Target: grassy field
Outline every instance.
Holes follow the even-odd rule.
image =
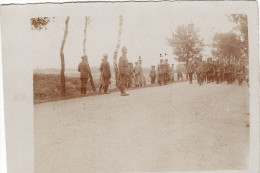
[[[68,99],[73,98],[82,97],[80,90],[81,82],[80,84],[79,73],[75,70],[67,70],[66,75],[65,73],[66,79],[66,96],[61,96],[60,92],[61,90],[61,86],[59,70],[57,69],[48,69],[42,70],[36,69],[33,75],[34,103],[39,103],[64,99]],[[99,82],[99,72],[98,68],[91,68],[92,74],[97,91],[98,90]],[[112,72],[110,91],[112,92],[118,90],[116,87],[115,83],[115,77],[113,71]],[[145,68],[143,69],[147,84],[150,84],[149,72],[150,70],[149,68]],[[92,89],[88,80],[87,89],[87,95],[93,95]],[[175,78],[176,80],[176,75]]]

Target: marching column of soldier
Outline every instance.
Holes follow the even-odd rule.
[[[227,82],[227,84],[233,84],[236,78],[240,86],[245,79],[247,83],[249,82],[248,77],[248,70],[243,62],[233,63],[232,64],[230,60],[224,63],[219,61],[211,61],[213,60],[202,61],[202,59],[197,59],[195,60],[189,60],[186,67],[186,72],[188,76],[190,85],[192,83],[194,74],[197,79],[197,83],[201,86],[205,82],[207,83],[216,82],[216,84]],[[138,87],[142,87],[146,85],[146,78],[145,78],[142,66],[142,60],[139,56],[139,60],[138,60],[133,67],[133,63],[129,62],[126,56],[127,52],[127,48],[123,46],[122,51],[122,55],[119,60],[119,63],[117,69],[118,73],[117,82],[117,86],[121,92],[121,96],[126,96],[130,95],[125,92],[125,88]],[[160,62],[157,67],[153,65],[149,73],[151,84],[155,84],[156,80],[159,85],[166,85],[171,82],[174,82],[174,76],[175,72],[173,63],[171,67],[167,59],[160,59]],[[99,69],[100,71],[99,93],[109,94],[108,91],[109,86],[111,83],[111,74],[110,65],[108,61],[108,55],[104,54],[101,64]],[[82,56],[82,61],[77,68],[80,73],[81,87],[81,94],[86,95],[86,88],[89,76],[91,74],[89,65],[87,60],[87,56]],[[183,73],[178,67],[176,70],[178,80],[181,79],[183,80]]]
[[[197,83],[202,86],[204,82],[210,83],[212,82],[216,82],[216,84],[227,82],[227,84],[233,84],[236,79],[241,86],[244,79],[248,84],[249,82],[248,73],[248,69],[243,61],[240,61],[236,63],[230,61],[222,62],[218,61],[220,60],[214,61],[211,60],[203,61],[200,59],[198,59],[194,61],[190,60],[189,61],[187,65],[187,71],[189,75],[189,80],[191,85],[192,81],[193,74],[196,74],[197,78]]]

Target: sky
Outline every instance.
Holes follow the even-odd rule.
[[[42,16],[55,17],[54,21],[50,22],[47,27],[49,29],[39,31],[31,30],[32,40],[33,44],[34,68],[60,68],[60,47],[64,32],[66,16],[66,12],[70,17],[67,40],[64,47],[65,63],[66,68],[77,68],[83,54],[84,18],[86,15],[90,16],[90,22],[87,29],[87,36],[86,49],[90,65],[93,66],[99,66],[103,54],[108,54],[110,64],[112,65],[113,61],[113,55],[117,42],[117,35],[119,28],[119,16],[123,14],[123,24],[121,40],[121,45],[118,58],[121,56],[121,50],[122,46],[126,46],[128,50],[127,57],[130,62],[136,62],[140,55],[143,61],[143,66],[148,67],[159,64],[160,54],[168,54],[162,58],[167,58],[170,64],[177,64],[173,57],[174,57],[172,49],[168,44],[166,39],[171,37],[172,33],[178,26],[183,24],[194,23],[200,30],[199,34],[206,44],[211,44],[215,33],[227,32],[231,31],[234,24],[228,21],[226,14],[230,14],[223,10],[217,5],[206,6],[192,5],[186,5],[182,3],[174,3],[166,2],[164,3],[112,3],[104,4],[100,3],[92,4],[71,4],[64,6],[50,6],[31,8],[35,11],[31,17],[44,17]],[[203,53],[205,58],[211,56],[211,48],[206,46]],[[45,13],[46,9],[56,12]]]

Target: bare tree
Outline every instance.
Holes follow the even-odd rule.
[[[85,19],[84,35],[83,44],[83,52],[84,56],[88,56],[86,54],[86,37],[87,25],[88,25],[90,21],[90,17],[86,16]],[[89,73],[91,87],[93,91],[96,91],[96,89],[93,79],[91,71],[90,70],[90,75]],[[89,66],[89,63],[88,64]]]
[[[117,60],[117,56],[120,45],[121,39],[122,30],[123,16],[120,16],[119,19],[119,26],[118,37],[117,42],[116,49],[114,53],[114,57],[113,58],[114,62],[113,62],[115,73],[116,87],[118,83],[118,73]]]
[[[67,17],[66,21],[65,22],[65,26],[64,35],[61,46],[60,50],[61,66],[61,95],[63,95],[63,97],[66,93],[65,77],[64,73],[65,71],[65,66],[64,55],[63,51],[65,44],[68,32],[68,25],[70,17]]]

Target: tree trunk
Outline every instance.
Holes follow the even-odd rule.
[[[114,56],[113,58],[114,62],[113,62],[115,73],[116,86],[118,86],[118,74],[117,59],[117,55],[120,45],[122,30],[122,28],[123,16],[120,16],[119,26],[118,37],[116,48],[115,53],[114,51]]]
[[[86,55],[86,35],[87,25],[89,22],[89,17],[85,17],[85,23],[84,32],[83,47],[83,53],[85,57]],[[93,79],[92,74],[90,69],[90,75],[89,73],[91,87],[94,92],[96,91],[96,89]],[[88,65],[89,67],[89,62]]]
[[[66,39],[68,32],[68,24],[70,17],[67,17],[66,21],[65,22],[65,28],[64,35],[61,46],[60,50],[61,66],[61,95],[64,96],[66,95],[66,91],[65,76],[65,66],[64,55],[63,51],[66,40]]]

